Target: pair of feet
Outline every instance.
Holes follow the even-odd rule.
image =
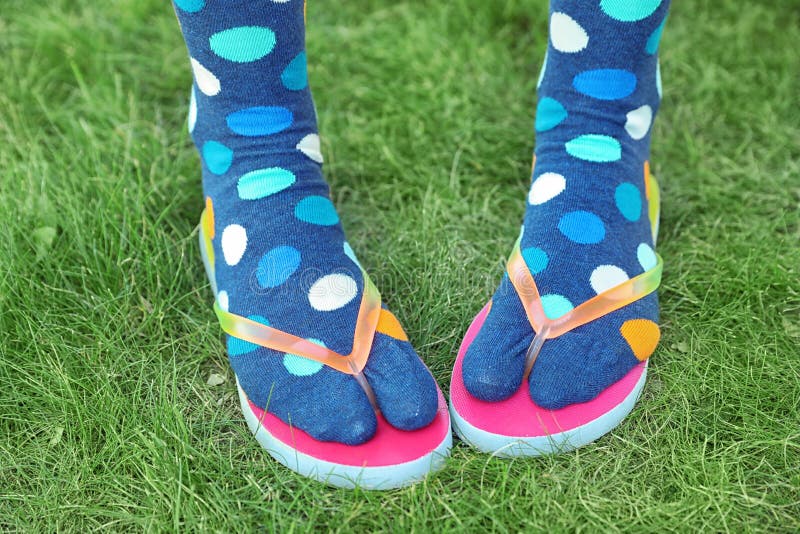
[[[357,445],[371,440],[377,428],[376,408],[397,430],[413,431],[429,425],[437,414],[438,399],[436,383],[416,353],[396,316],[381,306],[364,356],[363,373],[372,391],[365,392],[357,380],[319,357],[305,355],[301,348],[281,350],[280,342],[261,341],[257,334],[238,333],[228,326],[227,348],[237,379],[250,400],[318,440]],[[482,319],[481,329],[466,348],[462,368],[464,388],[475,398],[489,402],[505,401],[524,386],[536,406],[552,410],[590,401],[651,355],[658,341],[656,293],[647,295],[550,341],[537,354],[536,365],[530,365],[529,350],[536,333],[527,309],[523,292],[506,271]],[[253,294],[239,297],[266,301],[267,306],[311,306],[303,327],[316,336],[298,334],[298,325],[279,326],[281,315],[271,321],[259,314],[248,314],[249,321],[289,333],[326,348],[330,346],[322,340],[326,328],[351,341],[345,350],[329,349],[333,356],[356,352],[360,325],[366,321],[363,309],[369,279],[345,241],[342,262],[327,273],[312,264],[306,267],[308,273],[296,273],[300,265],[288,264],[280,255],[290,255],[288,246],[273,248],[262,255],[254,279],[287,279],[276,292],[253,290]],[[576,308],[563,297],[547,290],[550,286],[539,277],[551,261],[541,248],[523,245],[543,239],[536,235],[527,240],[524,225],[516,247],[527,271],[534,277],[540,305],[547,319],[556,320],[573,312]],[[218,312],[232,314],[229,292],[220,288],[213,258],[229,259],[232,253],[226,237],[232,227],[226,226],[218,237],[213,199],[207,198],[201,243],[216,296]],[[631,279],[620,268],[601,264],[585,281],[599,296]],[[654,205],[648,217],[637,203],[637,216],[655,241],[654,226],[657,221],[657,207],[648,196],[656,186],[645,164],[641,177],[646,206]],[[635,246],[640,275],[655,268],[658,260],[647,240]],[[328,313],[347,306],[359,312],[352,318]],[[570,266],[569,279],[576,271],[575,258],[569,257]],[[329,326],[319,321],[323,316],[339,322]],[[538,192],[539,177],[531,189],[532,196]],[[566,286],[570,280],[553,280]],[[297,283],[285,283],[294,276]]]
[[[243,403],[256,428],[295,429],[302,431],[310,457],[319,443],[356,449],[391,435],[396,450],[405,433],[417,435],[444,423],[443,398],[433,378],[417,355],[394,315],[368,298],[370,284],[345,236],[321,170],[323,160],[306,67],[304,5],[301,0],[206,2],[202,0],[175,0],[194,75],[188,128],[201,155],[206,206],[202,246],[216,298],[217,312],[228,335],[226,347],[240,386]],[[653,227],[653,187],[645,177],[652,123],[660,100],[660,77],[656,52],[669,0],[576,2],[551,0],[550,41],[538,88],[536,158],[517,258],[537,290],[534,303],[512,276],[504,275],[487,311],[459,359],[456,370],[470,399],[499,407],[522,390],[537,409],[560,410],[592,401],[635,371],[654,349],[658,336],[656,295],[651,293],[547,341],[540,347],[529,375],[531,344],[545,321],[563,321],[585,309],[583,304],[656,268]]]
[[[350,353],[337,353],[316,338],[303,338],[272,326],[263,316],[243,317],[230,311],[230,296],[217,288],[214,241],[217,233],[213,201],[209,198],[201,221],[200,248],[216,297],[215,309],[226,334],[245,418],[257,438],[274,457],[297,472],[337,485],[386,489],[412,483],[441,466],[451,446],[450,421],[443,397],[427,369],[415,354],[397,318],[382,305],[377,290],[362,269],[363,292],[352,333]],[[505,456],[534,455],[577,447],[609,432],[631,410],[644,384],[647,361],[659,339],[658,325],[642,315],[660,282],[661,263],[650,247],[637,246],[643,272],[632,278],[620,277],[599,285],[594,274],[591,281],[597,295],[578,305],[554,313],[549,295],[541,292],[533,273],[542,272],[530,266],[530,248],[522,248],[524,227],[507,264],[507,272],[493,298],[471,323],[458,355],[451,384],[451,415],[463,440],[483,450]],[[352,300],[352,270],[312,278],[317,280],[301,293],[314,309],[325,308],[319,304]],[[554,373],[583,381],[556,396],[557,403],[548,409],[536,399],[553,378],[545,373],[543,383],[540,360],[557,366]],[[654,240],[658,217],[658,186],[646,164],[642,172],[648,215]],[[565,347],[579,350],[585,340],[596,353],[566,353],[566,357],[578,361],[589,355],[614,365],[587,368],[557,362],[565,356]],[[256,277],[271,276],[286,265],[261,264]],[[288,302],[298,297],[289,284],[281,293]],[[620,325],[612,338],[590,339]],[[596,394],[586,394],[586,383],[599,384]],[[583,395],[575,403],[562,403],[572,395]],[[616,366],[622,374],[605,381]],[[291,378],[282,382],[275,377],[281,371]],[[589,374],[600,368],[600,378]],[[284,407],[300,405],[298,412]],[[508,315],[510,305],[517,315]]]

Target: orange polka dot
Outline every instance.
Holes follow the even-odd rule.
[[[408,341],[408,338],[397,318],[389,311],[385,309],[381,309],[376,331],[402,341]]]
[[[206,216],[207,218],[205,222],[206,226],[204,230],[208,239],[213,239],[215,235],[214,214],[213,203],[210,196],[206,198]]]
[[[630,347],[636,358],[643,361],[649,358],[655,350],[660,339],[660,330],[658,325],[652,321],[644,319],[635,319],[626,321],[621,327],[620,332]]]

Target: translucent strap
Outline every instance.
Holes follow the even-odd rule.
[[[557,319],[549,319],[545,314],[538,289],[521,253],[520,247],[521,235],[507,261],[507,270],[511,281],[522,303],[535,335],[526,353],[526,366],[524,376],[526,381],[546,340],[558,337],[576,328],[606,315],[644,297],[657,289],[660,284],[663,270],[663,259],[656,253],[657,263],[653,268],[588,300]],[[660,192],[658,182],[650,171],[649,161],[645,161],[643,169],[645,195],[648,202],[648,215],[651,225],[654,245],[657,237],[660,209]],[[536,159],[534,155],[532,174],[535,169]]]
[[[656,289],[660,284],[663,268],[663,260],[657,255],[657,264],[651,269],[612,288],[603,292],[581,304],[557,319],[551,319],[546,316],[536,284],[521,254],[518,240],[507,263],[508,273],[526,312],[528,319],[535,331],[548,330],[547,339],[558,337],[571,330],[608,314],[642,298]]]
[[[232,336],[254,344],[285,353],[297,355],[323,364],[343,373],[355,375],[361,372],[365,366],[370,352],[381,309],[381,302],[379,293],[368,277],[364,274],[364,291],[356,323],[351,354],[343,355],[310,341],[221,309],[219,304],[215,302],[214,308],[223,331]]]
[[[663,260],[657,255],[657,263],[653,268],[595,296],[558,318],[552,320],[546,316],[538,289],[520,251],[520,241],[518,240],[507,263],[508,274],[524,308],[529,321],[536,335],[527,352],[525,377],[529,374],[545,340],[555,338],[578,327],[593,321],[644,297],[657,289],[661,280],[663,269]]]
[[[214,309],[223,331],[232,336],[254,344],[281,352],[295,355],[321,363],[343,373],[357,375],[361,373],[367,362],[381,312],[381,298],[379,292],[362,268],[362,275],[364,282],[364,290],[356,322],[351,353],[343,355],[315,343],[291,334],[224,310],[215,302]],[[201,221],[201,229],[207,248],[212,248],[209,235],[213,235],[213,220],[208,212],[204,212]],[[213,263],[211,267],[213,273]]]

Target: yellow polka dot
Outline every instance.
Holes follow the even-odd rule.
[[[381,309],[376,331],[402,341],[408,341],[408,338],[397,318],[389,311],[385,309]]]
[[[626,321],[619,330],[626,341],[637,359],[644,361],[650,357],[655,350],[660,339],[660,330],[657,324],[652,321],[644,319],[635,319]]]

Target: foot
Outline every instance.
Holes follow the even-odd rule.
[[[216,297],[221,308],[312,341],[341,354],[350,354],[364,283],[361,268],[345,237],[321,171],[322,161],[315,112],[307,81],[302,0],[257,3],[241,0],[216,7],[202,2],[176,0],[176,8],[189,50],[194,77],[189,127],[194,141],[202,157],[204,194],[216,220],[213,242]],[[227,345],[230,362],[244,392],[253,403],[318,440],[355,445],[369,441],[377,427],[376,413],[363,389],[353,377],[301,357],[277,352],[228,336]],[[426,427],[437,413],[438,391],[434,380],[397,325],[392,334],[376,333],[365,372],[381,412],[390,424],[405,431]],[[382,320],[396,321],[388,311]]]
[[[654,267],[656,259],[646,196],[645,167],[649,156],[650,132],[660,99],[660,79],[656,52],[669,1],[576,3],[563,0],[551,0],[550,42],[538,90],[536,159],[520,243],[523,256],[541,294],[546,315],[553,320],[596,295]],[[545,343],[527,380],[532,401],[543,408],[556,409],[591,400],[651,355],[659,339],[657,294],[653,294]],[[525,370],[526,352],[535,334],[507,274],[492,299],[492,308],[483,326],[463,358],[463,376],[466,389],[473,396],[486,401],[506,400],[520,388]]]

